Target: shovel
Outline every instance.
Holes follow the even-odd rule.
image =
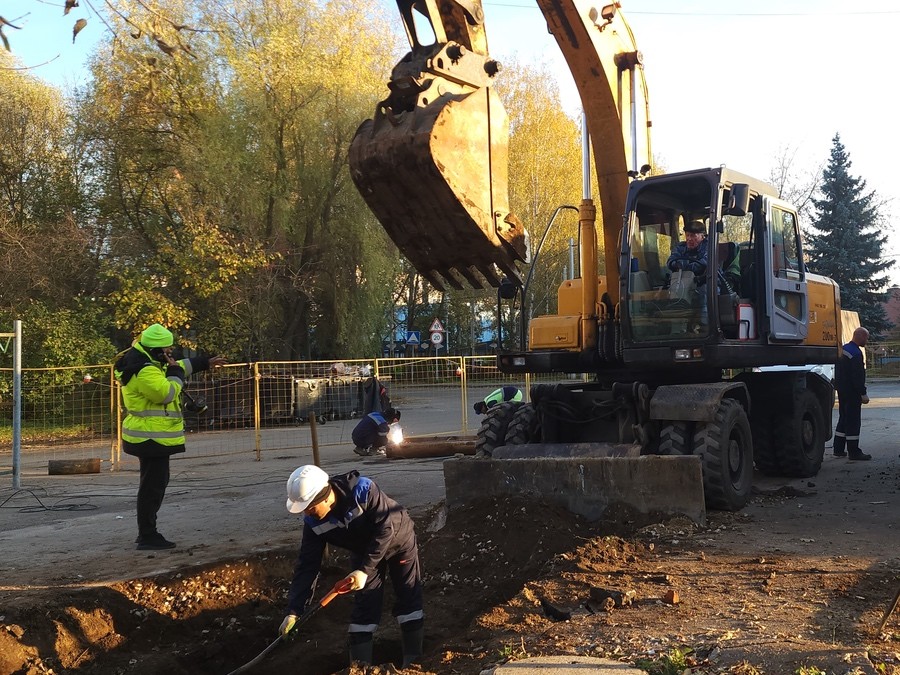
[[[297,620],[291,630],[291,633],[307,621],[320,609],[324,607],[339,595],[346,593],[350,591],[349,585],[342,579],[316,604],[308,608]],[[255,657],[250,661],[229,673],[228,675],[236,675],[247,672],[260,663],[282,640],[285,636],[280,634],[277,638]]]

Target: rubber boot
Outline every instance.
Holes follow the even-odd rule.
[[[833,448],[833,455],[837,457],[842,457],[846,456],[845,445],[846,440],[845,436],[841,435],[835,435],[834,439]]]
[[[424,626],[424,620],[420,619],[401,624],[401,636],[403,656],[402,665],[403,669],[414,663],[418,662],[423,654]]]
[[[361,662],[365,664],[371,664],[373,657],[373,633],[369,632],[353,632],[349,634],[349,653],[351,662]]]
[[[867,461],[872,459],[872,456],[861,451],[858,446],[859,442],[858,440],[847,440],[847,449],[848,459],[852,461]]]

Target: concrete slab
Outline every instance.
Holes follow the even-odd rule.
[[[590,520],[619,520],[624,517],[639,526],[656,522],[676,516],[684,516],[699,524],[704,524],[706,515],[702,482],[702,464],[699,456],[645,456],[635,457],[530,458],[505,460],[459,457],[446,460],[443,465],[447,505],[450,510],[487,498],[517,496],[537,498],[567,509]]]
[[[625,664],[610,660],[591,657],[577,656],[550,656],[532,658],[506,663],[494,669],[494,675],[585,675],[589,672],[593,675],[646,675],[644,671]]]

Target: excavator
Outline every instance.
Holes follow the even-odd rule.
[[[833,281],[806,269],[799,211],[780,199],[774,186],[723,166],[656,175],[651,166],[650,121],[643,59],[619,4],[596,5],[578,0],[536,0],[572,74],[580,96],[595,169],[598,203],[593,200],[587,151],[579,224],[579,277],[564,281],[558,288],[556,313],[522,320],[520,341],[498,353],[498,367],[503,373],[560,374],[559,383],[533,385],[527,402],[507,402],[489,410],[478,433],[478,455],[485,459],[516,457],[503,449],[620,446],[638,449],[619,461],[638,461],[648,455],[699,458],[706,508],[740,510],[751,496],[754,467],[766,475],[809,477],[820,471],[835,398],[832,382],[811,369],[769,367],[835,363],[839,357],[842,320],[839,289]],[[527,291],[521,268],[532,261],[528,233],[510,209],[508,195],[508,119],[493,86],[502,68],[489,54],[480,0],[396,0],[411,49],[392,70],[387,96],[357,131],[350,148],[350,175],[362,196],[400,250],[436,289],[497,288],[498,302],[524,303]],[[680,238],[689,226],[705,251],[700,255]]]

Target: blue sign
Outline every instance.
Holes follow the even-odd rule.
[[[413,331],[407,331],[406,344],[413,345],[420,344],[420,331],[417,330]]]

